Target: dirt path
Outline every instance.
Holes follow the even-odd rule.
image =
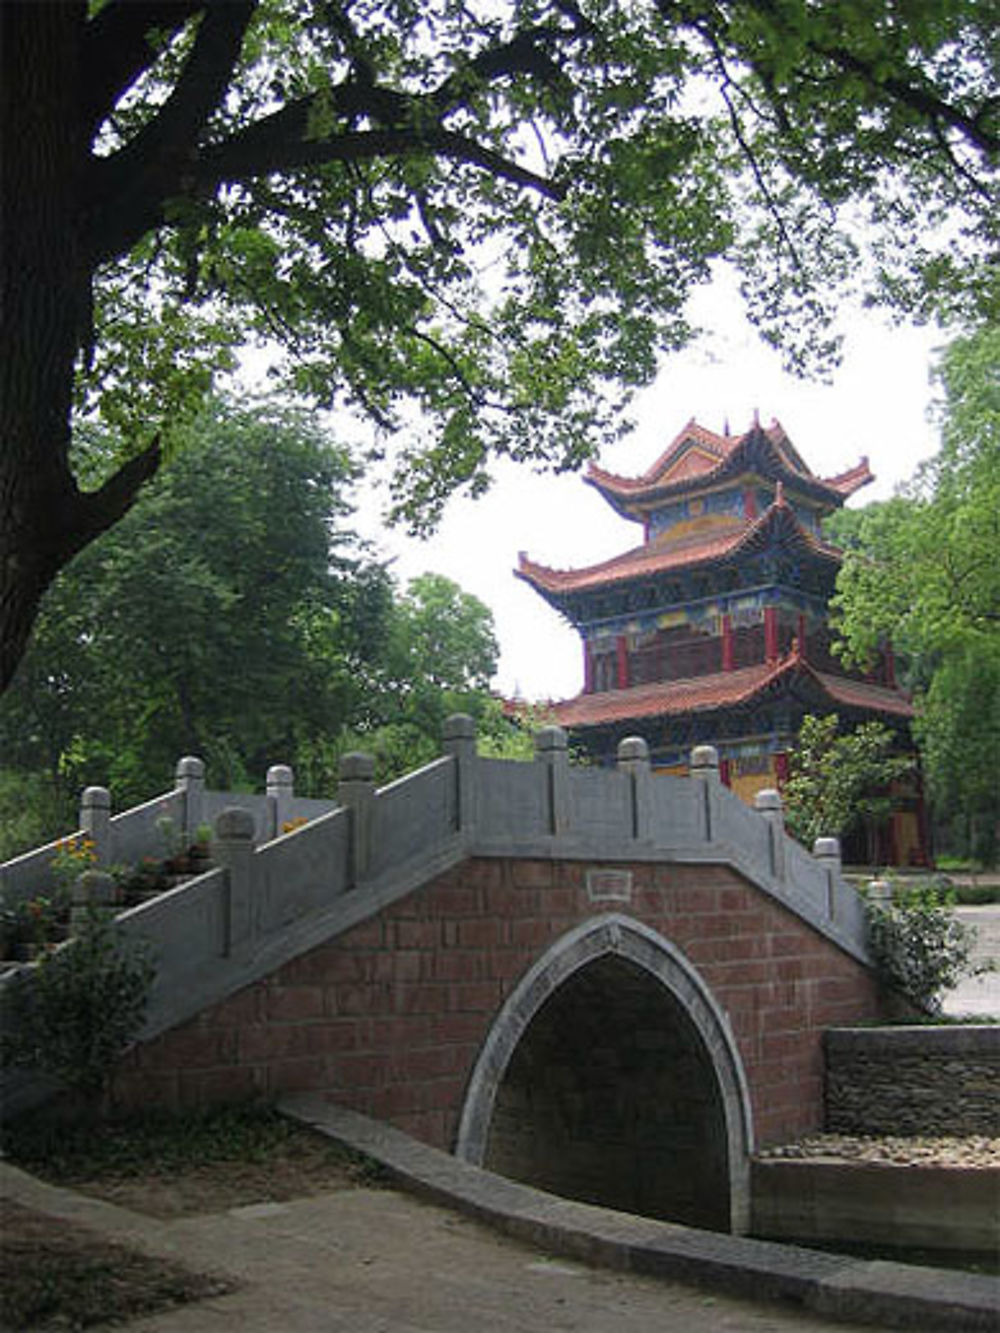
[[[163,1221],[140,1217],[103,1202],[87,1201],[33,1181],[23,1187],[34,1206],[82,1212],[82,1221],[188,1265],[238,1279],[234,1292],[129,1324],[136,1333],[395,1333],[659,1333],[781,1333],[831,1333],[844,1327],[813,1316],[716,1295],[675,1284],[594,1270],[521,1246],[453,1213],[389,1190],[355,1189],[295,1200],[243,1206],[218,1213]]]

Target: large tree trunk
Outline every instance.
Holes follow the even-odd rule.
[[[58,572],[78,550],[124,513],[140,480],[156,467],[151,454],[95,495],[81,495],[68,464],[74,363],[89,308],[91,272],[81,241],[89,146],[83,117],[79,114],[80,55],[86,15],[84,0],[18,3],[0,2],[0,423],[0,690],[6,688],[22,656],[44,592]]]

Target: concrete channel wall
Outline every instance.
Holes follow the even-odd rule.
[[[1000,1128],[1000,1026],[986,1024],[828,1029],[825,1035],[826,1087],[826,1124],[829,1131],[860,1135],[995,1136]]]

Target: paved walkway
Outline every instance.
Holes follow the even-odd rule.
[[[977,938],[973,953],[973,960],[983,962],[992,961],[995,970],[980,977],[963,981],[944,999],[944,1013],[954,1016],[994,1016],[1000,1018],[1000,904],[977,906],[960,906],[955,909],[958,919],[976,930]]]
[[[359,1190],[276,1204],[237,1209],[224,1214],[157,1223],[93,1201],[80,1211],[67,1191],[18,1190],[37,1206],[75,1217],[152,1252],[237,1277],[241,1286],[229,1295],[136,1321],[128,1326],[135,1333],[371,1333],[652,1333],[705,1333],[730,1330],[746,1333],[830,1333],[838,1327],[822,1319],[713,1295],[693,1288],[586,1267],[509,1240],[459,1215],[390,1190]]]

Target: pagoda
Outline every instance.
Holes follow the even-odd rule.
[[[782,785],[789,756],[804,715],[836,713],[847,728],[873,718],[891,726],[907,750],[912,704],[896,683],[892,651],[887,646],[866,674],[847,670],[833,654],[828,608],[843,553],[822,536],[822,520],[873,478],[866,458],[839,476],[821,479],[810,470],[777,420],[763,428],[757,419],[745,434],[716,434],[691,420],[640,478],[619,477],[592,465],[585,480],[625,519],[642,525],[643,543],[595,566],[566,570],[548,568],[522,554],[516,572],[573,625],[582,638],[585,686],[578,696],[552,705],[554,717],[597,762],[612,762],[619,740],[630,734],[645,737],[655,771],[685,774],[691,747],[712,743],[719,751],[722,780],[748,802],[763,788]],[[886,864],[926,863],[926,826],[918,788],[894,793],[894,814],[877,836],[875,852]]]

